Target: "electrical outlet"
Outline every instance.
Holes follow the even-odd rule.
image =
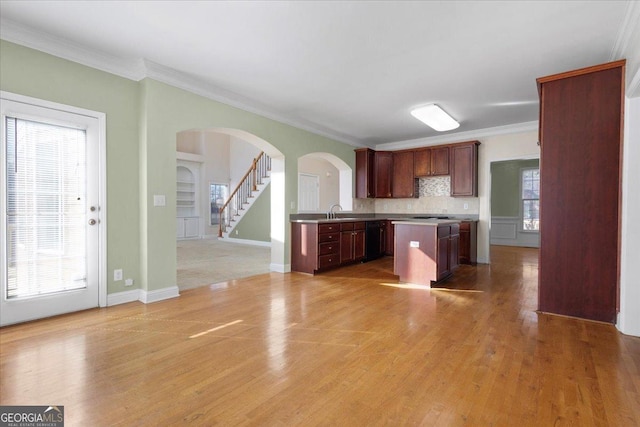
[[[238,230],[235,230],[235,235],[238,235]]]
[[[134,282],[134,280],[130,278],[127,278],[125,281],[125,286],[132,286]]]
[[[114,271],[114,281],[121,281],[123,278],[123,270],[121,269],[117,269],[115,270]]]
[[[469,206],[468,203],[464,203],[464,210],[468,210]]]

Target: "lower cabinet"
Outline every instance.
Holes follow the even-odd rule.
[[[312,274],[365,259],[365,222],[345,223],[335,223],[292,223],[291,248],[291,267],[292,271],[302,272]]]
[[[459,257],[459,264],[465,264],[476,265],[477,261],[477,221],[464,221],[460,223]]]
[[[441,280],[452,274],[459,264],[458,258],[459,256],[459,241],[460,237],[458,224],[453,224],[451,225],[444,225],[438,226],[437,231],[438,240],[437,245],[437,281]]]
[[[340,264],[344,264],[357,261],[362,261],[365,257],[365,222],[358,222],[356,223],[341,223],[340,226],[341,230],[340,243]]]
[[[178,217],[176,223],[176,236],[178,239],[195,238],[199,237],[199,217]]]

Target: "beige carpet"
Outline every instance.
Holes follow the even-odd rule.
[[[200,239],[196,240],[177,240],[177,280],[179,289],[183,290],[265,273],[269,273],[270,257],[270,248],[258,246],[224,242],[216,239]]]

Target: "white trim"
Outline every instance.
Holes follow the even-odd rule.
[[[179,289],[176,285],[171,287],[149,291],[144,290],[140,290],[139,300],[144,303],[147,304],[172,298],[179,297]]]
[[[279,264],[271,263],[270,266],[270,271],[276,272],[279,273],[287,273],[291,272],[291,264]]]
[[[10,101],[22,103],[39,107],[88,117],[97,120],[98,126],[97,134],[98,142],[98,165],[99,171],[98,182],[98,201],[99,205],[98,218],[100,226],[99,233],[98,286],[98,306],[103,307],[108,305],[107,292],[107,229],[108,225],[107,218],[107,181],[106,150],[106,115],[105,113],[27,96],[6,91],[0,91],[0,98]]]
[[[267,247],[271,247],[271,242],[260,241],[244,239],[241,239],[229,237],[225,237],[218,240],[221,242],[233,243],[242,244],[256,246]]]
[[[519,133],[532,131],[538,129],[538,121],[532,121],[515,124],[455,133],[439,136],[430,137],[379,144],[375,146],[375,150],[391,150],[416,148],[466,140],[469,139],[477,139],[500,135]]]
[[[111,294],[107,295],[107,306],[111,306],[138,301],[139,301],[140,297],[140,289],[133,289],[135,290],[124,291]]]
[[[81,44],[33,29],[4,18],[0,18],[0,38],[18,44],[87,66],[132,80],[139,81],[145,78],[150,78],[221,103],[285,124],[319,135],[357,147],[367,146],[347,136],[320,125],[301,119],[292,119],[272,110],[269,106],[212,84],[182,72],[146,59],[128,60],[89,48]]]

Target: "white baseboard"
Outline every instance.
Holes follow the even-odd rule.
[[[291,272],[291,265],[289,264],[279,264],[271,263],[270,266],[270,271],[281,273],[286,273]]]
[[[177,297],[179,296],[179,289],[176,285],[172,287],[170,287],[157,290],[149,291],[140,290],[140,301],[146,304]]]
[[[151,291],[146,291],[138,289],[130,290],[107,295],[107,306],[112,306],[137,301],[142,302],[146,304],[172,298],[179,296],[179,288],[177,286]]]
[[[127,303],[139,300],[139,289],[135,289],[133,290],[125,291],[107,295],[107,306],[111,306],[116,305]]]
[[[238,239],[230,237],[225,237],[218,240],[221,242],[226,242],[242,244],[257,246],[267,247],[271,247],[271,242],[258,241],[252,240],[242,239]]]

